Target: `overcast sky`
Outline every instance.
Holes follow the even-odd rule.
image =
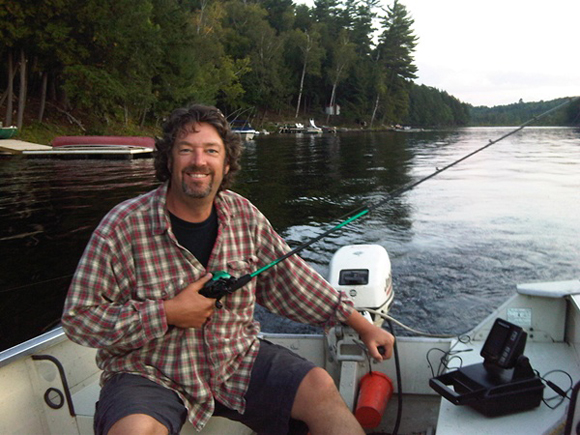
[[[415,63],[419,69],[416,83],[434,87],[446,91],[467,104],[492,106],[515,103],[521,99],[525,102],[539,101],[571,96],[580,96],[580,0],[400,0],[415,21],[413,28],[415,34],[419,39],[415,54]],[[314,4],[314,0],[294,0],[298,3]],[[381,0],[384,7],[392,4],[394,0]]]
[[[580,95],[580,58],[578,44],[580,37],[580,0],[552,0],[548,1],[528,0],[400,0],[407,8],[415,22],[413,27],[415,35],[419,37],[415,58],[419,77],[415,82],[444,90],[467,103],[490,106],[514,103],[521,99],[528,102]],[[386,6],[392,1],[383,0]]]

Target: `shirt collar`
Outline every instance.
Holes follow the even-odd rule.
[[[170,227],[170,219],[167,210],[166,200],[169,182],[165,182],[153,192],[151,207],[151,216],[153,224],[153,234],[161,234],[167,231]],[[227,199],[228,195],[228,191],[220,191],[217,195],[215,201],[214,201],[220,225],[227,226],[230,220],[230,206]]]

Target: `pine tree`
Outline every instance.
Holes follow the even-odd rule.
[[[404,5],[395,0],[393,4],[386,10],[387,14],[382,20],[383,31],[379,39],[376,56],[380,65],[384,72],[382,76],[383,80],[382,93],[378,92],[375,108],[381,107],[383,120],[393,123],[399,122],[405,116],[408,109],[408,88],[411,80],[416,78],[417,68],[414,64],[413,54],[418,39],[413,33],[412,26],[415,22],[409,15]]]

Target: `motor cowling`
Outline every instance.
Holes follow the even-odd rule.
[[[359,245],[348,245],[341,248],[334,254],[330,264],[329,281],[332,286],[348,295],[353,301],[355,308],[362,312],[369,309],[387,313],[394,299],[394,293],[392,283],[391,265],[388,253],[384,247],[374,244],[363,244]],[[382,319],[376,319],[377,323],[382,323]]]

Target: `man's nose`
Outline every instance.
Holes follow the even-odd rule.
[[[197,166],[204,166],[206,163],[206,156],[203,149],[195,149],[191,154],[191,163]]]

